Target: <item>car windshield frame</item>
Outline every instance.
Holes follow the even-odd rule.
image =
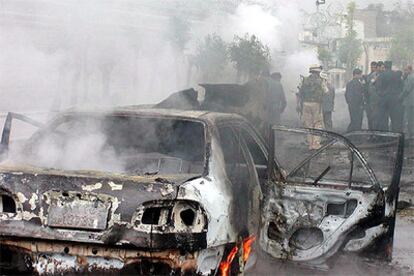
[[[106,117],[135,117],[141,119],[147,119],[177,121],[184,121],[201,124],[204,133],[203,142],[204,149],[202,149],[202,169],[198,172],[184,172],[171,173],[174,174],[195,174],[203,176],[208,175],[209,171],[210,142],[210,133],[208,125],[204,120],[183,116],[179,116],[160,114],[149,114],[124,111],[126,112],[71,112],[62,114],[58,116],[51,121],[44,127],[35,132],[26,142],[24,148],[25,150],[34,147],[41,137],[45,135],[66,121],[73,120],[73,118],[91,118],[102,119]],[[126,172],[117,172],[102,170],[97,170],[106,173],[113,173],[130,175],[136,175],[134,174],[130,174]],[[49,167],[35,166],[41,168],[50,169]],[[83,171],[81,169],[73,171]],[[161,175],[163,173],[156,173]],[[93,172],[93,169],[89,170]],[[135,174],[140,175],[142,174]]]

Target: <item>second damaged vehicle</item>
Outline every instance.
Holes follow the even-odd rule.
[[[353,144],[362,143],[366,133],[353,133],[348,138],[324,131],[275,128],[269,143],[265,143],[248,121],[241,116],[203,111],[184,111],[164,109],[143,109],[124,108],[110,112],[69,112],[60,115],[50,123],[44,126],[21,115],[9,113],[3,131],[1,147],[3,161],[0,168],[0,266],[2,273],[21,272],[43,274],[84,273],[166,274],[235,275],[251,268],[260,250],[273,257],[319,266],[329,263],[332,256],[344,250],[387,258],[391,257],[396,205],[402,161],[402,137],[397,134],[370,133],[368,137],[381,139],[394,147],[388,154],[394,154],[390,183],[380,183],[366,159],[377,158],[376,151],[362,152]],[[41,127],[28,141],[11,143],[10,137],[13,118]],[[321,149],[312,152],[295,145],[300,134],[321,136]],[[295,163],[295,153],[305,160]],[[283,138],[281,133],[292,135],[292,139]],[[280,163],[274,156],[275,150],[279,156]],[[284,170],[282,164],[288,161]]]

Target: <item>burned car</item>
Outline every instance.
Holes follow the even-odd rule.
[[[324,265],[337,253],[343,251],[372,254],[385,258],[391,257],[396,205],[402,162],[402,135],[387,133],[369,133],[370,140],[374,135],[393,147],[388,154],[394,154],[391,179],[386,185],[379,180],[368,162],[369,157],[376,160],[375,151],[362,152],[354,144],[363,143],[367,133],[349,134],[348,138],[330,132],[273,127],[268,143],[259,135],[249,121],[238,115],[205,111],[164,109],[138,109],[131,107],[108,111],[63,113],[45,126],[21,115],[9,113],[2,135],[2,163],[0,167],[0,267],[5,271],[45,274],[111,272],[147,274],[169,274],[234,275],[252,267],[256,253],[260,251],[273,257],[318,266]],[[30,139],[12,149],[10,134],[13,117],[41,127]],[[319,150],[311,151],[299,146],[299,134],[321,136],[324,142]],[[292,135],[292,139],[282,138],[281,133]],[[297,163],[294,155],[302,158]]]

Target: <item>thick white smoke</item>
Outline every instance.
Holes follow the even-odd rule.
[[[189,59],[198,41],[210,33],[218,33],[229,43],[235,35],[254,34],[271,49],[274,69],[280,71],[293,67],[286,64],[296,55],[305,55],[300,51],[297,39],[301,26],[301,13],[298,1],[270,1],[242,2],[226,10],[213,1],[212,7],[187,3],[186,1],[170,1],[161,3],[160,1],[121,2],[115,1],[68,1],[56,3],[48,1],[22,2],[3,1],[0,40],[0,69],[1,111],[60,110],[77,105],[115,105],[149,103],[157,102],[176,90],[196,85],[201,80],[190,66]],[[173,27],[170,20],[176,16],[189,27],[182,29]],[[184,36],[183,49],[178,49],[170,37]],[[315,53],[306,52],[308,56],[298,67],[308,67],[307,60],[314,60]],[[234,82],[234,74],[230,73],[220,81]],[[284,75],[292,74],[297,72],[286,71]]]
[[[21,1],[3,0],[1,4],[0,20],[0,112],[13,111],[58,111],[74,106],[112,106],[155,103],[177,90],[193,87],[204,80],[190,61],[198,43],[208,34],[217,33],[227,42],[231,42],[236,35],[254,34],[270,48],[272,57],[272,71],[281,71],[290,109],[294,111],[294,92],[299,82],[299,74],[306,74],[309,65],[317,62],[316,50],[302,48],[297,38],[303,27],[303,13],[316,11],[315,1],[286,0],[226,1],[187,1],[183,0],[165,1],[152,0],[134,1],[48,1]],[[214,82],[234,82],[236,78],[232,65],[228,65],[224,73]],[[331,0],[326,5],[339,2]],[[361,6],[366,2],[356,1]]]

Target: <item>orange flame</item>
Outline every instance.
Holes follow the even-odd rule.
[[[239,249],[236,244],[232,249],[228,255],[226,259],[226,260],[221,262],[220,265],[221,276],[228,276],[229,274],[230,268],[233,261]],[[256,240],[256,236],[252,236],[245,238],[243,241],[243,262],[246,263],[250,255],[252,247],[253,242]]]
[[[238,251],[238,247],[236,246],[234,246],[230,252],[226,259],[226,261],[222,261],[220,264],[220,266],[221,276],[228,276],[229,274],[229,270],[232,262],[236,255]]]
[[[246,238],[243,240],[243,262],[246,263],[250,255],[252,247],[251,249],[251,247],[253,243],[256,239],[256,237],[255,236],[251,236]]]

